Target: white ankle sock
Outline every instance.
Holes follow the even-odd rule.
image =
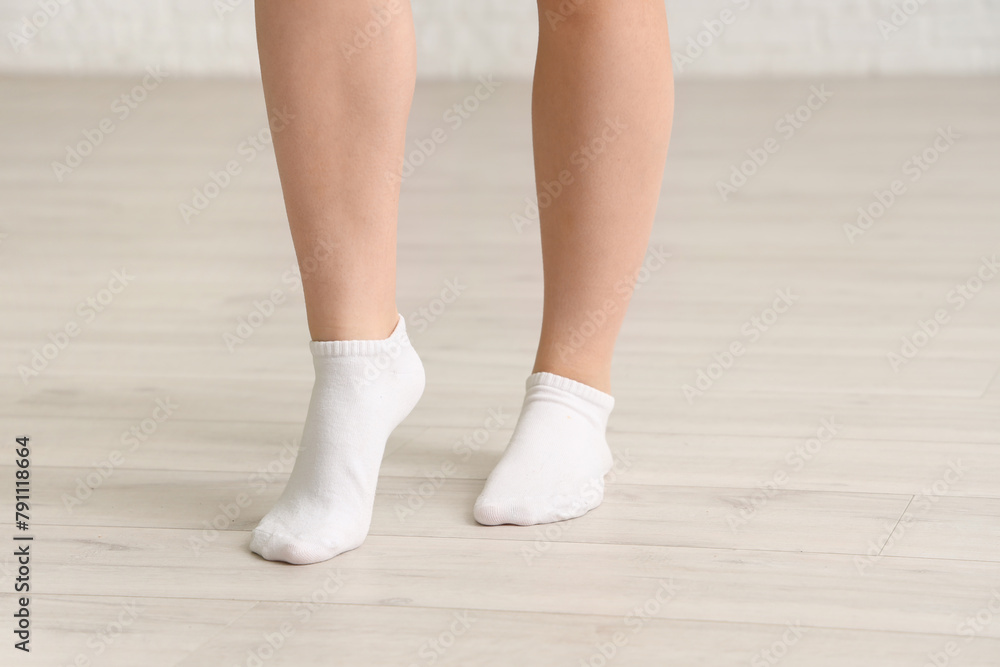
[[[563,520],[581,516],[599,505],[603,499],[604,475],[612,469],[613,459],[605,437],[607,421],[614,404],[613,397],[589,386],[561,376],[541,372],[532,374],[525,383],[527,389],[522,409],[510,441],[501,459],[490,474],[474,508],[475,520],[484,525],[514,524],[532,525]]]
[[[250,549],[264,558],[298,564],[317,563],[362,545],[369,529],[379,469],[388,436],[415,406],[423,391],[425,378],[422,364],[407,336],[402,316],[388,340],[311,341],[310,345],[315,369],[315,382],[295,465],[280,499],[253,531]]]

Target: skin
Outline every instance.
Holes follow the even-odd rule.
[[[543,321],[533,372],[548,371],[610,393],[610,371],[614,346],[649,239],[669,141],[673,108],[673,86],[665,10],[662,0],[539,0],[539,41],[532,100],[532,123],[545,283]],[[384,0],[258,0],[256,6],[258,42],[267,108],[294,117],[273,138],[291,232],[302,271],[310,334],[314,340],[376,339],[388,337],[398,320],[395,299],[396,225],[400,182],[385,177],[402,167],[406,124],[415,82],[415,39],[409,2]],[[378,8],[390,19],[364,47],[345,50]]]

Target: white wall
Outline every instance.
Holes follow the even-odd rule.
[[[844,74],[947,73],[976,74],[1000,72],[1000,0],[667,0],[675,58],[690,52],[692,62],[676,62],[679,76],[751,74],[768,75],[819,73]],[[254,75],[258,72],[253,35],[252,0],[3,0],[0,10],[0,72],[108,73],[136,72],[157,63],[172,74]],[[418,33],[420,74],[425,77],[461,77],[490,73],[509,78],[530,76],[538,27],[533,0],[413,0]],[[890,27],[893,7],[898,7],[898,29],[882,35],[877,22],[882,18]],[[719,37],[712,36],[702,22],[719,18],[724,9],[729,25],[713,23]],[[705,46],[700,52],[688,42],[699,35]]]

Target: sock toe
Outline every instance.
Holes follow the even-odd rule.
[[[474,505],[473,514],[477,522],[483,525],[492,526],[507,524],[526,526],[562,521],[580,517],[599,506],[603,499],[603,484],[600,484],[600,493],[581,496],[559,496],[514,498],[510,499],[481,496]]]
[[[498,499],[477,500],[473,510],[474,517],[479,524],[489,526],[508,524],[525,526],[539,523],[537,515],[533,507],[521,502]]]
[[[350,549],[336,548],[324,545],[317,544],[278,533],[273,533],[261,530],[254,530],[251,537],[250,550],[266,560],[283,562],[295,565],[304,565],[318,563],[332,558]]]

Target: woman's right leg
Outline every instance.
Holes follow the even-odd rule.
[[[258,42],[267,110],[292,117],[287,126],[273,133],[274,145],[293,240],[302,271],[310,331],[314,341],[386,338],[396,324],[395,289],[396,222],[400,183],[397,177],[403,161],[406,123],[415,83],[415,40],[409,0],[257,0],[256,11]]]
[[[254,530],[250,549],[265,558],[299,564],[319,562],[360,545],[368,533],[380,462],[387,437],[415,405],[425,386],[423,368],[409,341],[395,305],[396,218],[405,139],[405,128],[415,82],[415,38],[408,0],[256,0],[256,17],[259,49],[266,104],[270,113],[287,119],[287,126],[273,128],[274,145],[293,241],[302,274],[316,379],[294,469],[280,499]]]

